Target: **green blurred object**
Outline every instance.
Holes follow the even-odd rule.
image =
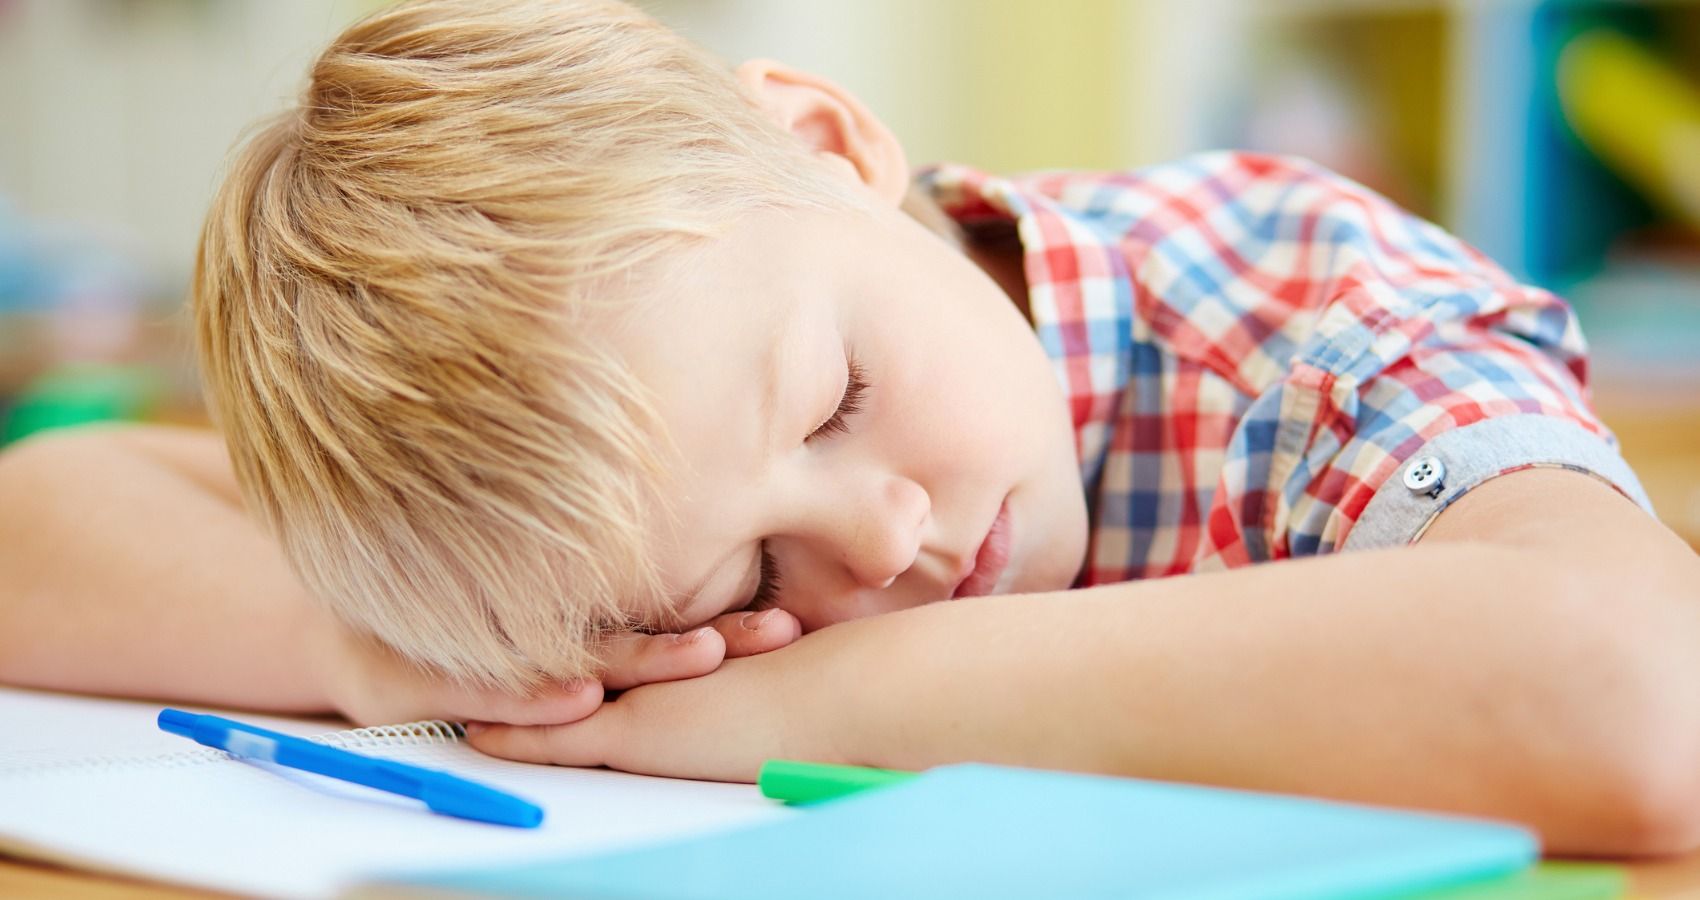
[[[1620,867],[1604,864],[1561,861],[1557,862],[1543,862],[1521,872],[1499,878],[1414,895],[1412,899],[1431,900],[1612,900],[1625,896],[1628,886],[1627,878]]]
[[[758,776],[758,784],[763,796],[790,804],[801,804],[833,799],[864,790],[880,787],[911,779],[920,773],[866,767],[772,759],[763,763]]]
[[[36,379],[17,397],[0,431],[0,445],[9,444],[36,433],[53,429],[106,421],[142,419],[153,406],[158,393],[157,381],[145,370],[118,366],[89,364],[64,367],[49,372]]]

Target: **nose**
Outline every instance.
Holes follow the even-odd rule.
[[[930,499],[924,488],[906,477],[882,477],[852,498],[848,506],[828,511],[827,515],[838,520],[827,524],[827,530],[834,534],[833,543],[845,568],[858,586],[873,589],[885,589],[913,565],[919,552],[922,529],[930,511]]]
[[[915,563],[931,508],[928,492],[915,481],[887,472],[865,472],[847,482],[815,484],[801,494],[787,525],[770,538],[770,546],[778,557],[786,585],[787,607],[806,596],[812,604],[836,598],[829,606],[851,599],[847,593],[884,589]]]

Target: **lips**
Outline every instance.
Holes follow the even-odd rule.
[[[974,567],[957,585],[952,593],[952,599],[985,595],[992,592],[1008,564],[1011,545],[1010,515],[1006,498],[976,554]]]

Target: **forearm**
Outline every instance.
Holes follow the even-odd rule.
[[[323,711],[330,707],[314,674],[310,641],[322,615],[297,584],[275,545],[241,510],[216,437],[188,432],[139,430],[45,436],[0,457],[0,681],[18,685],[285,711]]]
[[[1692,661],[1700,648],[1694,611],[1611,593],[1587,577],[1558,575],[1553,559],[1522,550],[1467,544],[1436,544],[1043,596],[990,598],[912,610],[904,627],[886,629],[880,689],[856,693],[873,701],[856,718],[846,755],[886,766],[914,767],[967,758],[1120,773],[1490,814],[1536,824],[1553,847],[1601,851],[1600,834],[1618,834],[1642,847],[1645,811],[1624,804],[1667,767],[1693,764],[1676,742],[1690,736],[1667,716],[1672,686],[1700,683]],[[1645,759],[1624,760],[1625,738],[1646,745]]]

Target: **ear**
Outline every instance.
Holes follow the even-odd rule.
[[[826,79],[764,58],[742,63],[734,72],[742,87],[768,115],[828,161],[841,164],[874,193],[893,205],[900,204],[909,187],[910,173],[902,147],[894,135],[852,94]]]

